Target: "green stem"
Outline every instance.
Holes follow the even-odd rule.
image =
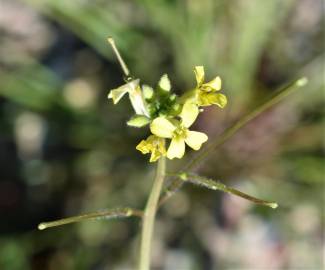
[[[139,270],[149,270],[150,266],[151,248],[155,218],[159,199],[162,188],[165,175],[166,162],[165,157],[161,156],[158,162],[156,174],[153,185],[143,216],[143,224],[142,228],[140,254]]]

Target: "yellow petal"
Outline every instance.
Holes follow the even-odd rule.
[[[205,77],[204,71],[204,67],[202,66],[196,66],[194,69],[195,76],[196,78],[197,86],[201,86],[203,84],[204,80],[204,75]]]
[[[153,150],[155,151],[152,151],[149,162],[154,162],[158,160],[162,155],[161,154],[158,150]]]
[[[154,135],[150,135],[146,140],[142,140],[136,147],[136,149],[140,151],[144,154],[151,153],[150,160],[150,162],[154,162],[158,160],[161,156],[165,156],[166,154],[165,144],[165,140]]]
[[[207,91],[218,91],[220,90],[222,86],[222,82],[220,77],[218,76],[209,82],[202,85],[202,88]]]
[[[212,92],[208,92],[199,90],[198,93],[198,105],[201,106],[209,106],[213,104],[210,101],[209,96],[211,93]]]
[[[138,79],[127,83],[115,89],[111,90],[108,96],[108,98],[112,98],[114,104],[118,103],[121,98],[127,93],[129,93],[132,95],[136,90],[139,84],[139,79]]]
[[[195,131],[188,131],[187,136],[185,139],[186,144],[191,147],[191,148],[195,150],[199,150],[201,148],[202,144],[208,140],[208,136],[204,133]]]
[[[127,84],[126,84],[116,89],[111,90],[108,96],[108,98],[109,98],[113,99],[113,103],[116,104],[117,104],[122,97],[129,91],[129,88]]]
[[[197,117],[199,113],[199,110],[197,105],[189,101],[183,105],[183,107],[180,116],[182,120],[182,124],[186,127],[188,128],[189,127],[193,124]]]
[[[163,155],[165,156],[166,154],[165,144],[165,140],[161,138],[159,138],[159,145],[157,147],[158,151]]]
[[[140,151],[141,153],[146,154],[150,152],[150,147],[149,147],[147,142],[146,140],[142,140],[136,147],[136,149]]]
[[[129,87],[129,96],[132,106],[136,113],[136,114],[149,116],[149,114],[147,111],[141,89],[139,85],[139,79],[135,80],[134,80],[128,83]]]
[[[150,129],[153,134],[159,137],[164,138],[171,138],[173,133],[173,132],[176,128],[172,123],[165,118],[163,117],[157,117],[159,118],[155,118],[150,125]]]
[[[227,97],[225,95],[218,93],[210,93],[208,97],[210,103],[213,104],[217,105],[222,108],[224,108],[227,104]]]
[[[177,158],[181,158],[184,156],[185,150],[185,144],[184,139],[177,137],[179,138],[175,137],[177,138],[173,138],[168,149],[167,153],[167,157],[170,159]]]

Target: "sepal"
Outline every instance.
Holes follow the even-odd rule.
[[[147,117],[143,115],[136,115],[132,117],[127,123],[128,127],[129,126],[140,128],[145,126],[149,124],[150,122],[150,118]]]

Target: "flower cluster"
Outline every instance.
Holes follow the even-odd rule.
[[[205,83],[205,76],[203,66],[196,66],[194,70],[196,81],[196,87],[179,97],[171,92],[171,84],[167,74],[163,75],[155,89],[147,85],[140,86],[139,79],[129,81],[125,84],[116,89],[111,90],[108,97],[112,99],[114,104],[118,103],[123,96],[128,94],[135,113],[135,114],[127,123],[129,126],[138,127],[150,126],[151,135],[146,139],[141,141],[135,148],[144,154],[151,153],[150,162],[155,162],[162,156],[166,156],[170,159],[183,157],[185,153],[185,144],[195,150],[199,150],[204,142],[208,140],[207,135],[201,132],[193,131],[189,129],[197,118],[200,112],[199,108],[205,106],[216,105],[222,108],[227,104],[227,100],[226,96],[218,92],[221,88],[221,80],[219,76],[209,82]],[[166,138],[171,140],[167,150],[166,149]]]

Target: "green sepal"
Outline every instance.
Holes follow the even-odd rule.
[[[145,126],[150,123],[150,118],[147,117],[143,115],[136,115],[132,117],[127,123],[128,126],[137,127],[139,128]]]

